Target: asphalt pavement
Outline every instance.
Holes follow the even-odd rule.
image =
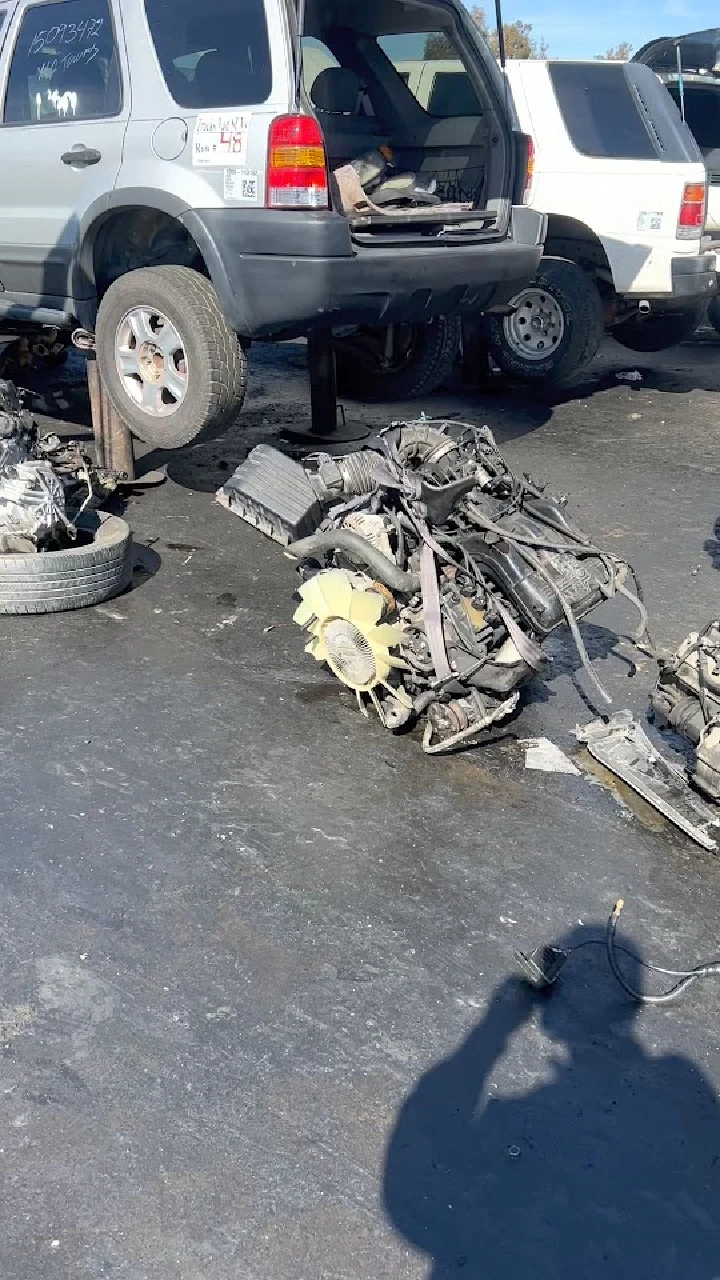
[[[572,731],[591,717],[589,686],[567,635],[552,636],[550,677],[487,746],[450,758],[424,758],[418,735],[394,737],[358,715],[353,697],[307,656],[292,618],[295,569],[279,548],[213,502],[214,491],[252,445],[308,418],[301,346],[254,351],[252,398],[226,439],[141,460],[141,467],[168,461],[168,484],[133,498],[126,511],[136,539],[136,573],[128,594],[86,613],[0,620],[0,804],[4,816],[0,881],[0,1271],[4,1280],[528,1280],[712,1280],[720,1275],[719,981],[698,983],[678,1005],[638,1010],[610,978],[600,940],[615,897],[626,898],[619,933],[644,958],[677,970],[718,954],[720,865],[642,804],[587,772]],[[672,646],[720,610],[720,338],[707,334],[663,356],[636,357],[609,343],[584,383],[556,397],[506,387],[468,396],[460,385],[420,406],[347,406],[348,418],[379,424],[423,410],[491,424],[513,467],[546,481],[595,539],[632,561],[643,583],[657,644]],[[617,705],[644,717],[654,668],[617,638],[635,619],[613,601],[583,627],[590,652]],[[545,943],[589,944],[569,959],[556,990],[543,999],[516,983],[512,952]],[[71,370],[50,388],[28,374],[39,410],[79,423],[87,413]],[[580,762],[578,777],[525,770],[522,740],[542,733]],[[656,988],[660,980],[625,956],[629,976]]]

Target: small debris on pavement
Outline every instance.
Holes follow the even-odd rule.
[[[640,383],[643,379],[643,374],[636,370],[634,371],[620,371],[616,373],[616,380],[629,383]]]
[[[569,758],[560,748],[545,737],[527,740],[522,744],[526,746],[525,759],[525,768],[539,771],[569,774],[578,776],[581,772]]]

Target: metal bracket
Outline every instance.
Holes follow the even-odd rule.
[[[710,829],[720,827],[720,819],[688,786],[684,769],[660,756],[640,725],[633,720],[632,713],[627,710],[616,714],[607,721],[598,719],[583,727],[577,726],[575,733],[578,741],[585,744],[594,758],[634,790],[655,809],[704,848],[712,852],[717,851],[717,842],[710,833]]]

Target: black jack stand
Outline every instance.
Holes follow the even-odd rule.
[[[370,428],[359,424],[350,425],[345,422],[344,413],[337,404],[336,366],[332,332],[328,327],[311,330],[307,339],[311,410],[311,420],[309,428],[294,428],[281,432],[286,439],[300,443],[338,445],[362,440],[370,436]]]

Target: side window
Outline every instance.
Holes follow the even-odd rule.
[[[239,107],[264,103],[270,95],[272,87],[272,67],[264,0],[145,0],[146,17],[160,68],[169,92],[177,105],[190,110],[201,111],[227,107]]]
[[[5,124],[34,124],[113,117],[120,112],[122,101],[118,54],[111,11],[107,0],[65,0],[29,8],[22,19],[12,56],[3,117]]]
[[[598,63],[549,63],[549,73],[557,101],[573,146],[582,155],[597,158],[618,158],[636,160],[656,159],[658,154],[629,85],[626,73],[626,64],[602,61]]]

